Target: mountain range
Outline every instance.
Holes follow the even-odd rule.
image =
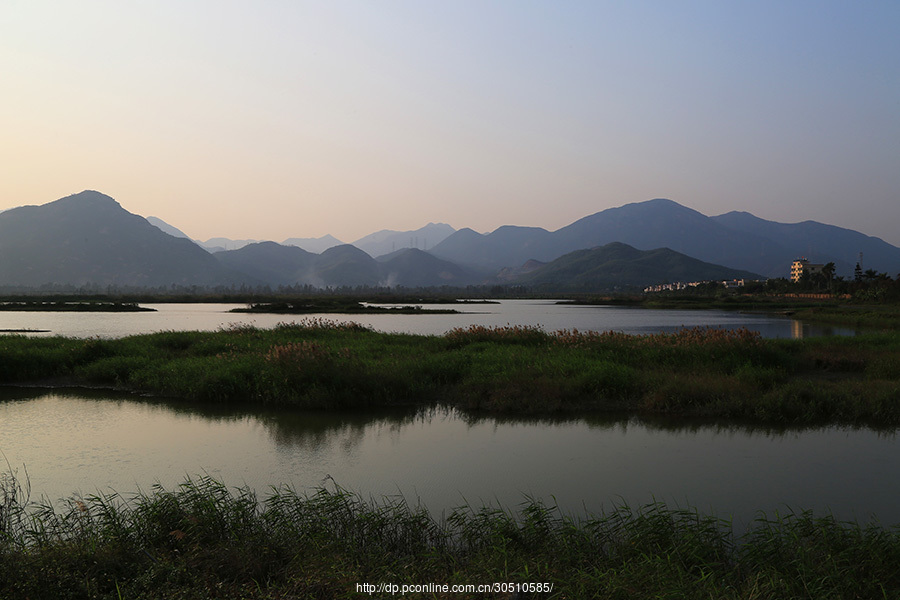
[[[416,248],[427,250],[429,246],[440,242],[456,231],[451,226],[441,223],[430,223],[416,230],[403,231],[383,230],[365,236],[351,243],[371,256],[379,256],[407,248]],[[346,244],[329,234],[318,238],[303,238],[293,237],[284,240],[281,244],[287,246],[295,246],[312,253],[321,253],[331,248]],[[227,250],[237,250],[262,240],[250,239],[232,239],[221,237],[214,237],[204,241],[194,240],[197,244],[211,252]],[[190,238],[184,232],[156,217],[151,216],[146,219],[165,232],[176,237]]]
[[[319,254],[308,252],[299,247],[282,245],[274,242],[261,242],[247,245],[237,250],[218,252],[214,254],[221,264],[231,270],[240,272],[266,285],[273,286],[310,285],[317,288],[354,286],[405,287],[460,286],[480,282],[482,275],[431,255],[415,248],[406,248],[376,259],[352,245],[346,244],[332,247]]]
[[[838,275],[850,276],[861,252],[866,267],[891,273],[900,272],[900,249],[876,238],[851,230],[810,221],[793,224],[786,224],[763,220],[745,212],[732,212],[712,218],[667,199],[656,199],[605,210],[588,216],[553,232],[541,228],[505,226],[487,234],[479,234],[469,229],[461,229],[430,250],[433,255],[455,262],[491,269],[520,265],[529,259],[549,261],[573,251],[619,242],[644,250],[667,248],[700,260],[761,274],[767,277],[787,277],[792,260],[804,255],[815,263],[835,262]]]
[[[144,218],[128,212],[114,199],[95,191],[87,191],[39,206],[24,206],[0,212],[0,287],[8,289],[48,286],[235,286],[244,285],[336,287],[347,286],[417,287],[516,284],[549,291],[625,289],[673,281],[771,277],[786,277],[791,261],[802,255],[817,263],[835,262],[839,275],[850,275],[862,252],[864,267],[896,274],[900,269],[900,248],[858,232],[812,221],[790,224],[762,220],[744,211],[709,217],[670,200],[658,199],[600,211],[555,231],[534,227],[505,226],[484,234],[435,222],[415,231],[382,230],[347,245],[328,235],[321,238],[291,238],[284,243],[214,239],[221,250],[209,252],[177,228],[155,217]]]

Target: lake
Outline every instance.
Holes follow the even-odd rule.
[[[127,494],[159,483],[171,488],[188,476],[210,474],[230,486],[250,485],[264,496],[270,487],[285,484],[307,491],[331,481],[368,496],[403,495],[411,502],[419,500],[438,514],[464,502],[500,504],[514,509],[527,495],[558,503],[567,512],[599,511],[624,501],[633,506],[659,500],[749,522],[761,510],[809,509],[833,511],[840,518],[900,523],[900,450],[895,433],[841,427],[783,430],[699,422],[671,422],[593,415],[560,419],[476,418],[453,412],[234,410],[151,400],[104,392],[0,388],[0,450],[21,479],[26,470],[34,495],[51,499],[114,490]],[[720,311],[667,311],[628,307],[561,305],[549,300],[509,300],[494,304],[448,305],[463,312],[456,315],[320,315],[330,320],[359,322],[380,330],[433,335],[466,326],[538,325],[549,331],[568,329],[646,333],[675,330],[683,326],[748,327],[770,337],[852,334],[853,330],[813,326],[783,317]],[[305,317],[229,313],[227,309],[241,305],[201,304],[160,304],[150,313],[0,313],[0,329],[48,329],[47,335],[118,337],[163,330],[213,330],[239,323],[267,327]]]
[[[853,329],[813,325],[785,317],[717,310],[658,310],[634,307],[559,304],[553,300],[503,300],[495,304],[455,304],[425,305],[424,308],[450,308],[458,310],[461,314],[288,315],[229,313],[230,309],[246,306],[241,304],[146,304],[157,311],[130,313],[18,312],[0,311],[0,329],[30,330],[46,330],[46,333],[28,334],[37,336],[58,335],[77,337],[117,337],[166,330],[214,330],[234,324],[251,324],[261,327],[272,327],[279,323],[319,317],[342,322],[351,321],[370,326],[379,331],[434,335],[441,335],[456,327],[522,325],[540,326],[546,330],[576,329],[586,331],[604,331],[613,330],[634,334],[673,331],[682,327],[709,326],[733,329],[743,327],[758,331],[765,337],[777,338],[854,334]]]
[[[401,494],[411,503],[420,501],[436,515],[462,504],[516,507],[528,496],[543,499],[571,513],[598,512],[621,503],[637,506],[657,500],[734,520],[740,529],[764,510],[770,514],[804,508],[864,522],[876,517],[884,524],[900,523],[900,443],[896,433],[846,427],[775,429],[695,421],[646,420],[607,415],[552,419],[473,417],[438,409],[413,412],[367,411],[234,410],[143,399],[107,392],[0,388],[0,449],[21,480],[27,469],[35,500],[40,494],[52,500],[77,494],[148,491],[155,482],[171,489],[187,476],[210,475],[231,486],[249,485],[265,497],[271,486],[290,485],[303,492],[334,481],[346,488],[376,498]]]

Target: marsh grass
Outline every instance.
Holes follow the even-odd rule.
[[[262,500],[246,488],[230,489],[208,477],[197,477],[169,491],[160,487],[127,497],[111,494],[72,498],[57,508],[43,503],[17,508],[15,524],[0,537],[0,598],[358,598],[356,583],[370,581],[466,583],[500,581],[553,583],[553,593],[532,594],[529,598],[652,597],[683,598],[874,598],[900,595],[900,533],[872,524],[862,526],[804,512],[761,516],[746,533],[737,536],[729,523],[688,509],[673,509],[659,502],[635,508],[623,504],[598,515],[573,516],[529,497],[514,511],[498,507],[462,506],[439,518],[400,497],[366,500],[333,484],[304,495],[288,487],[275,488]],[[6,477],[0,489],[16,488],[15,477]],[[484,598],[507,598],[508,594],[485,594]],[[444,597],[424,594],[407,598]]]
[[[900,333],[801,340],[765,340],[753,331],[698,328],[648,335],[570,331],[546,332],[538,328],[517,326],[458,328],[441,337],[377,333],[363,326],[315,318],[267,329],[238,324],[215,332],[165,332],[110,340],[0,336],[0,383],[53,380],[113,386],[148,393],[208,402],[279,404],[312,407],[336,407],[445,404],[466,410],[520,413],[546,413],[582,410],[631,411],[677,415],[754,419],[785,423],[842,422],[900,425]]]
[[[793,316],[798,319],[814,322],[861,328],[900,329],[900,312],[896,303],[880,305],[875,304],[857,305],[841,305],[806,307],[794,311]]]

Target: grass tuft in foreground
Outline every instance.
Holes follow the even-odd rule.
[[[552,592],[533,594],[528,598],[861,598],[896,597],[900,592],[900,533],[873,525],[865,527],[804,513],[762,518],[743,536],[736,537],[727,523],[687,510],[673,510],[660,503],[633,509],[624,505],[600,516],[570,517],[538,501],[525,501],[515,514],[498,508],[461,507],[439,520],[397,498],[374,503],[335,486],[304,496],[288,488],[276,489],[261,502],[248,489],[229,489],[209,477],[187,480],[173,491],[160,488],[126,498],[116,494],[71,499],[60,508],[22,503],[16,478],[6,475],[0,482],[0,598],[361,598],[355,584],[369,582],[470,584],[496,582],[553,583]],[[466,597],[509,598],[509,593],[480,595],[409,594],[405,598]]]

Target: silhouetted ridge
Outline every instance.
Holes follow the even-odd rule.
[[[0,213],[0,286],[40,286],[45,284],[74,285],[164,286],[173,285],[225,285],[238,282],[238,278],[223,268],[205,251],[189,240],[175,238],[163,232],[143,218],[125,210],[112,198],[95,191],[85,191],[39,206],[25,206]]]
[[[667,199],[656,199],[603,210],[550,233],[540,228],[503,227],[483,236],[470,230],[459,230],[433,249],[432,253],[444,259],[463,264],[476,264],[497,270],[506,267],[514,270],[530,259],[549,262],[572,251],[621,242],[641,250],[665,247],[703,261],[774,277],[787,277],[791,261],[801,255],[820,263],[835,262],[841,275],[850,276],[859,251],[867,257],[867,267],[892,273],[900,271],[900,248],[853,231],[811,221],[798,224],[781,224],[764,221],[746,213],[732,213],[718,217],[711,217]]]
[[[43,206],[55,206],[74,205],[80,208],[89,207],[116,207],[121,208],[121,205],[113,198],[100,192],[93,190],[84,190],[82,192],[65,197],[49,203]]]
[[[835,262],[838,275],[850,276],[861,252],[864,256],[863,268],[892,273],[900,272],[900,248],[855,231],[811,221],[789,224],[770,222],[740,211],[711,218],[668,199],[655,199],[600,211],[552,232],[538,227],[503,226],[485,235],[466,228],[453,232],[427,252],[414,247],[379,254],[379,261],[355,245],[337,245],[317,254],[272,242],[240,241],[246,248],[210,255],[189,239],[170,236],[144,218],[126,211],[113,198],[92,189],[39,206],[24,206],[0,212],[0,286],[10,288],[50,286],[228,286],[233,284],[306,285],[317,287],[400,286],[415,287],[501,283],[535,285],[552,292],[552,285],[562,289],[649,285],[669,281],[741,278],[758,272],[765,276],[786,277],[791,261],[802,255],[817,263]],[[380,231],[364,239],[373,248],[395,248],[412,234],[413,247],[452,231],[448,225],[431,223],[413,232]],[[157,219],[157,223],[174,234],[181,232]],[[313,241],[323,244],[338,240],[327,236]]]

